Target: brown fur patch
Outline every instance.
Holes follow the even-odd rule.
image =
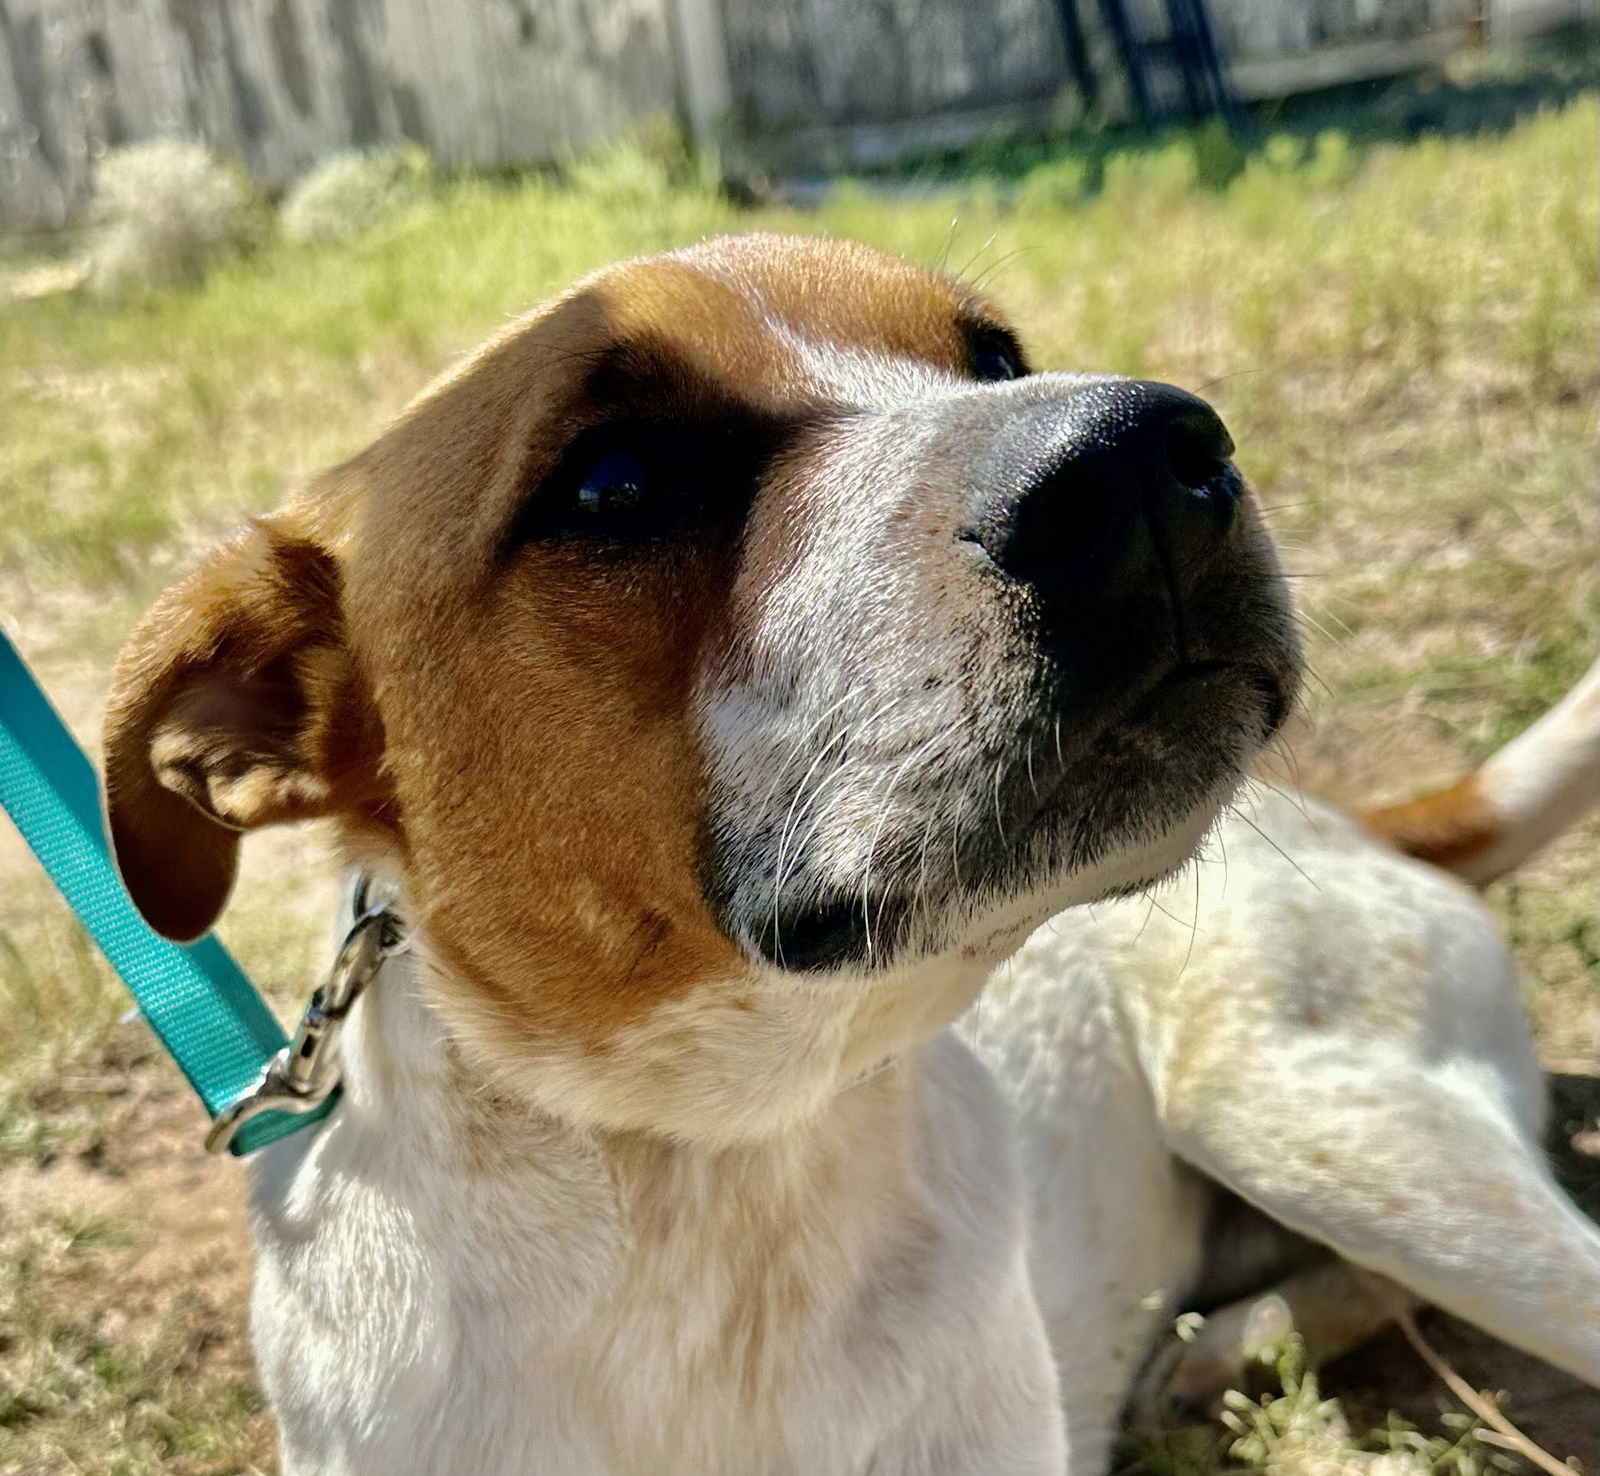
[[[333,813],[352,856],[402,851],[409,900],[455,988],[517,1048],[558,1041],[597,1053],[629,1022],[707,980],[740,978],[746,964],[716,926],[702,897],[696,856],[706,800],[691,703],[703,650],[724,635],[740,561],[778,556],[744,549],[737,517],[686,544],[625,557],[563,538],[515,540],[518,514],[583,429],[625,414],[698,420],[729,413],[789,425],[835,408],[809,354],[899,354],[965,374],[974,323],[1000,321],[965,289],[866,246],[808,238],[743,237],[607,269],[501,335],[424,393],[367,452],[309,484],[279,517],[169,593],[136,632],[123,659],[108,734],[108,782],[118,849],[136,899],[162,931],[190,935],[211,922],[231,883],[238,828]]]
[[[1477,775],[1472,773],[1451,786],[1406,802],[1364,811],[1358,818],[1372,832],[1403,853],[1453,873],[1485,853],[1501,838],[1502,826],[1482,793]]]
[[[278,525],[264,521],[252,528],[167,592],[134,632],[119,659],[108,706],[105,741],[108,823],[121,873],[137,905],[158,931],[176,938],[194,938],[212,924],[232,884],[241,830],[338,813],[370,824],[388,800],[377,768],[382,726],[345,657],[337,566],[324,552]]]

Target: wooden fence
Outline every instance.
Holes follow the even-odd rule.
[[[67,222],[87,199],[95,160],[112,145],[162,134],[193,135],[242,158],[262,183],[279,187],[331,150],[403,140],[421,142],[444,167],[509,167],[547,161],[665,115],[682,120],[699,139],[732,139],[786,169],[875,162],[908,148],[962,143],[993,127],[1059,126],[1091,112],[1114,117],[1128,108],[1126,50],[1107,26],[1104,0],[0,0],[0,226]],[[1209,0],[1233,88],[1243,96],[1265,96],[1437,60],[1482,30],[1487,0]],[[1491,0],[1508,26],[1542,24],[1577,13],[1593,0]],[[1168,11],[1164,0],[1122,0],[1135,39],[1160,40]]]

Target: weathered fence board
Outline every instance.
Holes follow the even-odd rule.
[[[513,166],[545,161],[665,113],[680,118],[703,140],[726,124],[733,137],[759,141],[766,158],[789,164],[872,163],[904,149],[961,143],[997,126],[1055,126],[1090,112],[1116,117],[1128,106],[1122,55],[1107,25],[1105,0],[0,0],[0,226],[66,221],[86,200],[94,159],[110,145],[161,134],[192,134],[241,157],[263,183],[279,186],[332,149],[406,139],[422,143],[446,166]],[[1592,9],[1597,0],[1209,0],[1235,89],[1256,97],[1433,61],[1486,30],[1526,31]],[[1150,40],[1166,33],[1166,0],[1122,0],[1135,32]]]
[[[726,6],[726,43],[737,96],[753,122],[766,129],[806,126],[822,120],[844,124],[925,117],[952,107],[985,107],[1049,95],[1061,86],[1065,70],[1056,0],[993,0],[988,4],[953,4],[943,0],[762,0]]]
[[[669,0],[171,0],[0,0],[0,219],[61,220],[82,201],[94,158],[108,145],[164,133],[195,134],[241,157],[263,183],[280,185],[321,155],[342,147],[408,139],[423,142],[444,165],[497,166],[539,160],[607,138],[632,121],[678,110],[677,56]]]

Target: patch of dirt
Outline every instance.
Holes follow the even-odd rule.
[[[244,1169],[237,1160],[206,1154],[201,1143],[206,1120],[184,1087],[141,1094],[96,1144],[93,1157],[67,1157],[44,1169],[22,1164],[0,1175],[0,1196],[14,1204],[49,1203],[56,1212],[79,1210],[132,1229],[133,1245],[79,1262],[76,1291],[105,1305],[100,1327],[109,1338],[148,1336],[178,1294],[203,1290],[225,1332],[213,1345],[211,1355],[232,1377],[250,1368],[246,1331],[250,1269]]]
[[[1431,1308],[1417,1319],[1419,1328],[1438,1354],[1474,1388],[1498,1395],[1502,1412],[1528,1437],[1559,1460],[1576,1461],[1584,1474],[1600,1471],[1600,1393],[1569,1375],[1500,1342],[1471,1325]],[[1463,1411],[1397,1330],[1391,1330],[1323,1371],[1322,1389],[1341,1399],[1354,1429],[1383,1428],[1391,1410],[1423,1431],[1443,1431],[1442,1415]]]
[[[12,1230],[76,1222],[108,1226],[113,1237],[93,1254],[63,1256],[53,1263],[35,1290],[41,1301],[93,1330],[96,1339],[117,1350],[181,1340],[182,1351],[167,1358],[192,1381],[194,1394],[254,1381],[248,1335],[250,1265],[244,1166],[235,1159],[208,1155],[202,1147],[205,1116],[169,1064],[161,1061],[134,1068],[127,1081],[129,1089],[103,1130],[80,1149],[41,1166],[23,1161],[0,1171],[0,1199]],[[252,1416],[242,1445],[265,1456],[272,1445],[270,1421],[264,1412]]]
[[[1600,1076],[1562,1072],[1550,1076],[1550,1111],[1547,1145],[1557,1179],[1582,1211],[1600,1223]]]

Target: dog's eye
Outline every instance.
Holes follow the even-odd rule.
[[[979,349],[974,353],[973,370],[977,378],[986,382],[1008,381],[1018,377],[1020,371],[1008,352],[1000,349]]]
[[[741,424],[682,424],[618,420],[580,432],[554,467],[531,487],[503,537],[507,554],[533,541],[575,540],[621,548],[693,534],[712,525],[736,521],[753,495],[768,439]]]
[[[981,329],[972,336],[970,352],[972,373],[979,381],[998,382],[1013,380],[1026,373],[1019,347],[1009,333],[998,329]]]
[[[601,520],[622,518],[638,513],[644,501],[648,486],[647,472],[640,458],[626,451],[612,451],[600,457],[575,490],[575,507],[578,514]]]

